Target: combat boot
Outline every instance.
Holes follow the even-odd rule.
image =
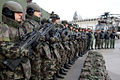
[[[69,61],[69,64],[72,65],[76,62],[73,61]]]
[[[64,66],[65,69],[70,69],[70,68],[66,63]]]
[[[69,72],[67,70],[63,69],[64,72]]]
[[[83,53],[79,53],[78,56],[81,57],[83,56]]]
[[[66,65],[69,67],[71,67],[71,65],[69,64]]]
[[[59,71],[57,71],[56,76],[58,78],[64,79],[64,77],[59,74]]]
[[[60,69],[59,73],[63,75],[68,75],[62,70],[64,69]]]
[[[76,61],[79,57],[80,56],[75,56]]]
[[[52,80],[57,80],[56,77],[56,75],[54,75]]]

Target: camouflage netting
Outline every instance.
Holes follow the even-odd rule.
[[[103,58],[102,54],[99,53],[95,51],[90,51],[89,50],[88,55],[83,66],[83,70],[82,68],[81,73],[79,79],[80,80],[111,80],[106,69],[105,62]]]

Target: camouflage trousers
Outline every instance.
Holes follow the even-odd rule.
[[[66,62],[67,58],[66,53],[65,55],[65,50],[62,44],[60,43],[59,42],[60,48],[59,49],[59,53],[61,58],[60,65],[58,66],[63,67]]]
[[[31,80],[40,80],[41,78],[40,74],[41,76],[41,60],[38,58],[34,58],[36,59],[31,60],[31,72],[32,72],[31,76]]]
[[[77,56],[79,48],[78,46],[79,46],[77,43],[77,41],[74,41],[74,46],[75,50],[74,57]]]
[[[8,69],[10,68],[0,68],[0,80],[15,80],[19,79],[17,80],[24,79],[25,80],[24,75],[20,67],[18,67],[16,72],[15,70],[14,72],[10,70]]]
[[[21,64],[20,64],[16,67],[14,71],[10,70],[10,68],[9,68],[5,65],[3,65],[3,61],[7,59],[13,59],[11,60],[16,59],[19,57],[23,57],[24,55],[28,55],[28,51],[24,49],[22,50],[19,49],[19,46],[17,46],[13,43],[7,42],[3,42],[1,43],[0,44],[0,51],[1,49],[0,56],[0,80],[18,80],[22,79],[25,80],[25,75],[23,74],[25,74],[23,69],[23,65]]]
[[[67,58],[64,50],[60,49],[59,51],[61,58],[60,64],[57,65],[61,67],[59,68],[63,67],[66,62],[66,58]]]
[[[42,79],[47,80],[52,79],[52,77],[55,73],[56,69],[55,70],[56,63],[55,65],[55,60],[53,59],[49,60],[51,59],[43,59],[42,62],[41,70],[42,74]]]
[[[81,54],[84,50],[85,44],[84,45],[84,40],[81,39],[79,42],[79,48],[81,50],[79,50]]]
[[[70,55],[71,53],[70,57],[70,61],[72,61],[73,57],[74,59],[75,49],[73,43],[71,42],[69,46],[70,46],[71,51]]]
[[[82,55],[83,50],[84,46],[81,45],[83,45],[82,41],[79,41],[78,45],[79,43],[79,55]]]
[[[66,44],[65,50],[66,58],[67,56],[66,63],[69,63],[70,59],[71,53],[70,47],[67,45]]]
[[[96,40],[95,43],[95,48],[100,48],[100,40]]]
[[[29,80],[41,80],[42,76],[41,75],[41,65],[42,61],[41,57],[42,51],[42,45],[38,44],[40,45],[37,45],[35,52],[34,51],[30,57],[29,57],[31,61],[31,79]]]
[[[87,39],[84,39],[84,50],[88,49],[87,48]]]

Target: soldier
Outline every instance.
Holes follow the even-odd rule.
[[[83,27],[81,34],[83,41],[83,47],[84,45],[82,54],[85,54],[87,50],[87,36],[85,31],[86,31]]]
[[[62,21],[62,24],[66,27],[64,28],[68,28],[68,22],[66,21]]]
[[[116,29],[113,29],[111,34],[110,35],[110,48],[115,48],[115,36],[117,36],[115,30]]]
[[[19,47],[23,34],[24,36],[23,32],[24,33],[21,25],[19,24],[22,20],[23,10],[22,6],[18,3],[13,1],[8,1],[4,3],[2,10],[2,21],[4,22],[0,22],[0,52],[1,50],[0,59],[0,80],[23,80],[27,79],[28,80],[30,77],[31,72],[31,68],[29,59],[25,58],[23,59],[24,56],[28,56],[28,50],[24,49],[22,49]],[[21,60],[23,61],[18,62],[18,60],[22,59]],[[18,65],[16,68],[15,65],[18,64]]]
[[[94,49],[93,48],[94,37],[93,30],[91,30],[90,35],[91,33],[90,44],[90,49]]]
[[[104,34],[104,29],[102,29],[100,33],[100,48],[103,49],[104,38],[105,32]]]
[[[35,30],[38,30],[40,27],[40,23],[41,11],[40,13],[41,9],[36,3],[28,3],[26,12],[27,14],[26,15],[26,19],[22,25],[24,26],[24,30],[26,34],[28,34]],[[32,72],[31,79],[32,80],[40,80],[41,76],[40,78],[41,70],[41,53],[39,52],[42,52],[38,50],[41,50],[40,47],[37,46],[38,49],[37,50],[34,46],[34,50],[33,48],[34,51],[32,55],[29,56],[31,57],[29,57],[31,61]]]
[[[28,33],[32,32],[34,30],[39,30],[41,22],[40,23],[41,11],[40,13],[41,9],[36,3],[28,3],[26,12],[27,14],[26,15],[26,19],[23,24],[25,28],[26,31],[24,32]]]
[[[100,49],[100,30],[96,30],[95,34],[94,32],[95,40],[95,49],[98,49],[96,48]]]
[[[70,50],[70,47],[73,47],[73,43],[71,44],[71,46],[69,45],[69,40],[71,40],[71,34],[73,33],[69,30],[68,22],[67,25],[65,25],[65,28],[63,28],[61,34],[62,35],[61,38],[62,38],[62,43],[65,50],[64,50],[65,51],[65,55],[66,55],[66,61],[64,66],[65,69],[70,69],[70,65],[68,63],[70,62],[70,57],[68,57],[70,54],[69,53],[71,52]],[[72,52],[74,52],[73,48],[71,48]],[[70,47],[69,46],[70,46]]]
[[[110,31],[108,29],[107,32],[106,32],[104,37],[105,39],[105,49],[108,49],[109,47],[109,43],[110,35]]]
[[[82,36],[82,34],[83,36],[82,31],[83,33],[82,28],[79,28],[80,36],[79,43],[80,41],[80,51],[79,56],[82,56],[82,54],[84,50],[84,40]]]
[[[77,41],[78,49],[78,55],[75,56],[81,56],[82,46],[81,37],[81,33],[80,33],[78,28],[76,28],[76,36],[75,36]]]
[[[91,37],[90,30],[91,29],[86,30],[87,40],[87,49],[90,50],[90,41]]]
[[[71,23],[70,25],[69,23],[69,40],[70,38],[69,44],[70,42],[69,46],[70,50],[67,54],[68,54],[69,63],[71,64],[75,64],[74,63],[76,59],[75,57],[76,55],[75,54],[77,53],[76,48],[77,50],[77,46],[74,46],[78,43],[77,42],[75,39],[74,31],[76,30]],[[74,37],[73,38],[73,36],[74,36]]]
[[[56,56],[55,58],[56,60],[56,71],[57,69],[56,73],[56,77],[61,78],[65,78],[59,74],[66,75],[66,73],[64,71],[63,66],[65,63],[64,59],[65,60],[66,60],[66,56],[63,45],[62,46],[62,42],[58,42],[62,40],[60,39],[61,37],[62,36],[57,36],[56,34],[60,35],[60,31],[65,27],[63,25],[59,24],[60,17],[56,14],[53,14],[52,17],[52,21],[55,25],[55,29],[56,31],[53,37],[57,40],[56,41],[52,43],[51,44],[51,45],[55,45],[53,51]],[[52,47],[51,48],[52,50]],[[62,64],[62,62],[63,62],[63,63]]]

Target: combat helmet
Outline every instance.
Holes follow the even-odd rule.
[[[61,19],[60,18],[58,14],[54,14],[49,17],[53,20]]]
[[[22,6],[18,3],[14,1],[8,1],[4,3],[3,8],[4,10],[4,8],[8,8],[10,10],[14,12],[23,12],[23,10]]]
[[[14,14],[15,12],[22,13],[23,13],[23,9],[21,5],[18,3],[14,1],[9,1],[5,2],[2,8],[2,14],[7,17],[14,19]]]
[[[39,5],[36,5],[38,4],[31,2],[33,3],[28,3],[27,8],[27,12],[26,10],[27,14],[32,15],[34,15],[32,14],[36,11],[41,12],[41,7],[40,9]]]
[[[69,23],[65,20],[64,19],[61,23],[65,25],[66,24],[67,24]]]

